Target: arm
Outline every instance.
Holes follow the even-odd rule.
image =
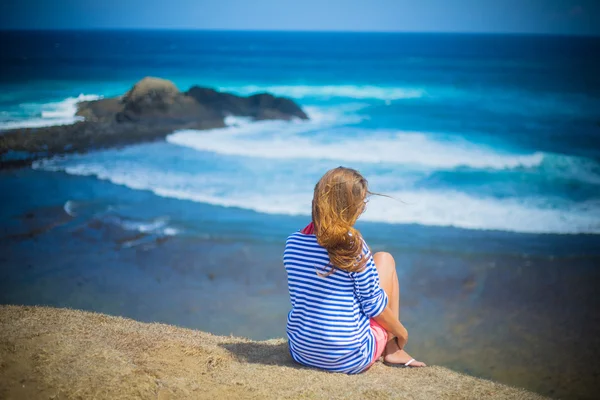
[[[379,274],[376,268],[375,263],[366,242],[363,249],[363,255],[369,258],[364,270],[359,273],[354,273],[355,285],[355,291],[360,302],[364,313],[370,318],[372,318],[392,335],[390,339],[395,336],[397,339],[398,345],[401,349],[405,346],[408,339],[408,333],[406,329],[399,320],[397,314],[388,303],[387,295],[381,287],[379,279]]]
[[[408,333],[406,329],[399,320],[391,308],[388,304],[383,311],[378,315],[373,317],[373,319],[389,332],[393,334],[397,338],[397,342],[400,349],[404,348],[408,340]]]
[[[390,333],[398,338],[398,347],[403,348],[408,339],[408,334],[406,329],[401,323],[388,303],[388,297],[384,290],[380,287],[379,275],[372,256],[365,244],[363,255],[369,258],[364,270],[360,272],[351,273],[354,279],[355,293],[360,303],[362,310],[367,317],[372,318]]]

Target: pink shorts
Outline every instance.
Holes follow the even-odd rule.
[[[388,333],[381,325],[371,318],[370,321],[370,328],[374,336],[375,340],[375,349],[372,361],[365,369],[365,370],[371,367],[382,355],[387,343],[388,339]]]

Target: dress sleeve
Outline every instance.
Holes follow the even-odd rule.
[[[354,288],[355,294],[358,299],[363,312],[367,317],[372,318],[381,314],[387,305],[388,301],[388,297],[380,285],[379,278],[372,255],[365,243],[363,246],[363,257],[369,258],[363,271],[350,273],[354,281]]]

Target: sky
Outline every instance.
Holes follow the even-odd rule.
[[[130,0],[0,0],[0,28],[5,29],[209,29],[240,30],[376,31],[525,33],[550,34],[600,35],[600,0],[350,0]]]

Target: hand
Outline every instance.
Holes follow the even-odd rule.
[[[406,346],[408,339],[408,333],[405,327],[400,323],[400,325],[402,329],[395,335],[396,337],[396,341],[397,343],[399,348],[402,349]]]

